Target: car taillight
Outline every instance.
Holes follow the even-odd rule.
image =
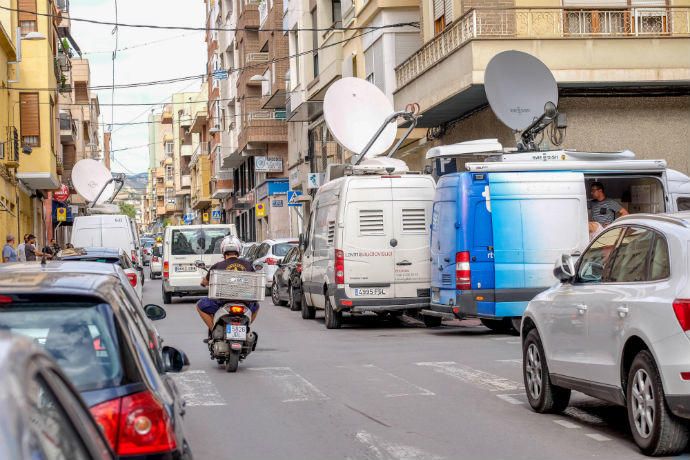
[[[137,278],[137,274],[135,273],[127,273],[126,275],[129,280],[130,284],[132,287],[136,287],[138,279]]]
[[[169,277],[169,262],[167,261],[166,260],[163,264],[163,277],[164,279],[168,279]]]
[[[230,306],[230,312],[233,314],[243,314],[245,311],[245,307],[241,305],[234,305]]]
[[[676,299],[673,303],[673,308],[677,319],[680,324],[681,328],[686,332],[690,331],[690,299]]]
[[[470,257],[470,253],[466,251],[456,253],[456,289],[461,290],[467,290],[471,289],[471,280]]]
[[[271,258],[270,257],[265,259],[265,263],[268,265],[277,265],[279,259]]]
[[[344,269],[345,271],[344,262],[344,251],[337,249],[335,249],[335,262],[334,266],[335,274],[335,284],[344,284],[345,282]]]
[[[303,272],[302,271],[302,264],[300,263],[299,262],[296,266],[296,271],[299,273]]]
[[[177,446],[173,428],[168,413],[159,401],[150,392],[145,391],[102,403],[91,408],[93,416],[102,429],[111,446],[118,456],[150,454],[175,450]]]

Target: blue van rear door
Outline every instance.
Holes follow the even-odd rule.
[[[439,182],[435,195],[432,213],[431,258],[431,286],[436,289],[450,289],[455,290],[455,266],[457,210],[458,206],[457,200],[458,188],[458,174],[442,178]]]

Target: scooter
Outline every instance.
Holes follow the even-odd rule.
[[[217,361],[219,365],[224,365],[226,372],[236,372],[240,361],[244,360],[256,348],[257,334],[251,331],[250,325],[252,313],[246,303],[234,300],[229,300],[214,314],[214,325],[208,341],[208,347],[211,359]],[[196,267],[207,272],[209,271],[203,262],[197,260]],[[223,303],[223,299],[216,299]],[[238,274],[245,272],[232,272]]]

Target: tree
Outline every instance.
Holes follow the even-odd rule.
[[[136,210],[134,206],[128,203],[120,203],[119,208],[120,206],[120,211],[121,213],[126,215],[133,219],[136,217]]]

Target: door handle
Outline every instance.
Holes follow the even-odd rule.
[[[412,263],[406,260],[396,263],[396,265],[401,266],[407,266],[412,265]]]
[[[577,307],[579,314],[583,315],[588,309],[588,306],[584,304],[578,304]]]
[[[621,318],[625,317],[629,312],[629,308],[626,306],[623,305],[618,307],[617,308],[616,310]]]

